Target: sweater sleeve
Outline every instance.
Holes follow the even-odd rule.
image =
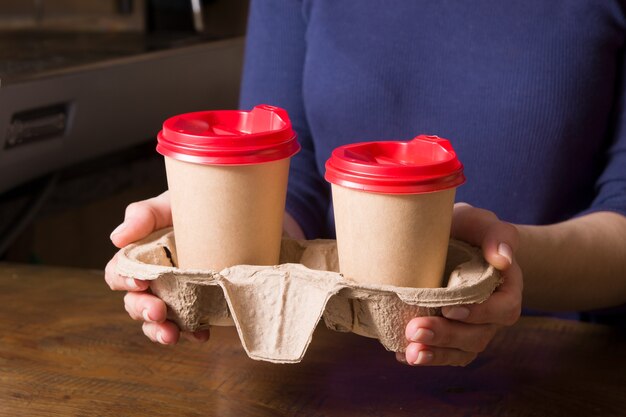
[[[300,225],[309,240],[323,235],[326,215],[329,203],[328,189],[321,174],[318,170],[315,159],[315,147],[310,132],[306,117],[302,94],[303,88],[303,75],[306,47],[305,37],[306,27],[301,1],[293,0],[257,0],[251,2],[249,15],[240,101],[240,108],[248,109],[263,103],[278,106],[287,110],[302,149],[291,161],[286,209]]]
[[[617,82],[620,86],[617,88],[612,122],[607,133],[608,139],[608,144],[601,173],[596,182],[596,195],[590,207],[579,215],[587,214],[600,211],[612,211],[626,216],[626,65],[626,53],[622,51],[621,77]]]

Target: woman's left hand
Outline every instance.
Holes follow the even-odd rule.
[[[519,241],[518,231],[515,226],[499,220],[494,213],[459,202],[454,208],[451,233],[451,237],[481,247],[486,260],[503,273],[503,282],[485,302],[477,304],[447,307],[442,308],[443,317],[418,317],[411,320],[406,326],[406,338],[409,343],[405,353],[397,353],[396,357],[399,361],[413,365],[441,365],[464,366],[472,362],[486,347],[501,327],[513,325],[518,319],[521,312],[523,283],[522,272],[515,259],[515,254]]]

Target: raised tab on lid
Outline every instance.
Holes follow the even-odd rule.
[[[420,135],[410,141],[388,141],[366,142],[341,146],[335,149],[326,163],[326,180],[334,184],[365,191],[395,194],[408,194],[434,192],[455,187],[465,182],[462,165],[448,140],[434,136]]]
[[[158,135],[157,151],[167,157],[193,163],[217,165],[247,165],[274,161],[291,157],[301,149],[297,140],[286,111],[277,107],[266,105],[259,105],[250,111],[224,110],[195,112],[178,115],[167,119]]]

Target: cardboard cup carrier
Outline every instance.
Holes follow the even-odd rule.
[[[261,104],[250,111],[208,111],[182,114],[166,120],[158,137],[157,151],[164,155],[171,203],[179,266],[183,268],[201,268],[218,270],[238,264],[275,265],[279,260],[283,218],[290,158],[300,149],[286,112],[276,107]]]
[[[443,286],[438,288],[416,288],[388,285],[391,260],[407,261],[405,256],[392,258],[387,247],[367,244],[370,256],[366,263],[380,275],[355,273],[361,280],[347,279],[338,271],[342,257],[334,240],[297,241],[280,237],[279,216],[274,210],[282,209],[288,157],[298,150],[286,116],[280,109],[263,106],[246,113],[194,113],[170,119],[159,136],[159,151],[165,155],[172,196],[175,235],[171,229],[163,229],[119,251],[116,271],[123,276],[152,281],[149,288],[168,305],[168,317],[184,331],[194,331],[214,326],[235,326],[243,347],[250,358],[277,363],[296,363],[302,360],[321,318],[330,329],[378,339],[388,351],[404,351],[407,344],[404,333],[406,324],[415,316],[439,315],[441,306],[484,302],[500,283],[500,274],[482,258],[481,249],[439,237],[441,231],[430,228],[423,237],[442,239],[445,268],[428,279],[433,285],[443,278]],[[397,221],[408,213],[416,213],[413,203],[427,210],[429,214],[446,217],[452,200],[451,189],[462,181],[457,173],[455,180],[433,180],[444,198],[408,200],[411,208],[396,204],[392,193],[380,203],[366,196],[365,204],[375,204],[387,211],[378,213],[380,218],[392,213]],[[283,132],[278,140],[267,140],[270,158],[259,156],[256,142],[247,142],[247,134],[263,138],[273,131]],[[230,146],[240,145],[251,151],[245,159],[250,165],[221,164],[226,161],[241,161],[239,153],[233,160],[225,140],[230,136]],[[404,240],[412,236],[400,230],[395,239],[386,237],[385,242],[405,255]],[[427,258],[428,268],[416,265],[412,274],[402,275],[403,283],[416,284],[414,277],[420,270],[435,274]],[[347,194],[347,205],[367,213],[354,197]],[[426,145],[440,144],[446,149],[446,141],[426,137]],[[270,227],[245,220],[245,216],[255,216],[256,222],[272,223]],[[346,210],[341,196],[334,196],[341,210]],[[419,230],[419,220],[407,225],[412,231]],[[351,244],[349,238],[346,253],[364,256],[357,251],[349,252]],[[382,166],[383,155],[372,156]],[[426,244],[418,244],[416,248],[427,251]],[[350,263],[341,265],[353,274]],[[385,250],[385,256],[376,255],[376,250]],[[353,191],[344,184],[340,191]],[[421,197],[427,196],[419,186]],[[362,229],[355,227],[364,239]],[[369,158],[364,164],[374,164]]]
[[[326,164],[326,179],[332,183],[332,191],[340,271],[348,278],[361,283],[382,284],[402,287],[431,288],[441,286],[448,245],[455,192],[455,188],[464,182],[463,168],[449,142],[436,136],[421,135],[410,141],[369,142],[346,145],[335,149]]]

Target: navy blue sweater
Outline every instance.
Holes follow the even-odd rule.
[[[256,0],[251,5],[241,98],[241,108],[267,103],[287,108],[304,150],[293,159],[286,207],[310,238],[334,236],[329,186],[323,179],[325,161],[335,146],[358,141],[411,138],[420,133],[436,134],[450,139],[466,169],[467,183],[457,190],[457,200],[493,211],[505,221],[532,224],[550,224],[590,211],[609,210],[626,214],[626,124],[624,80],[625,1],[609,0],[473,0],[338,1]]]

